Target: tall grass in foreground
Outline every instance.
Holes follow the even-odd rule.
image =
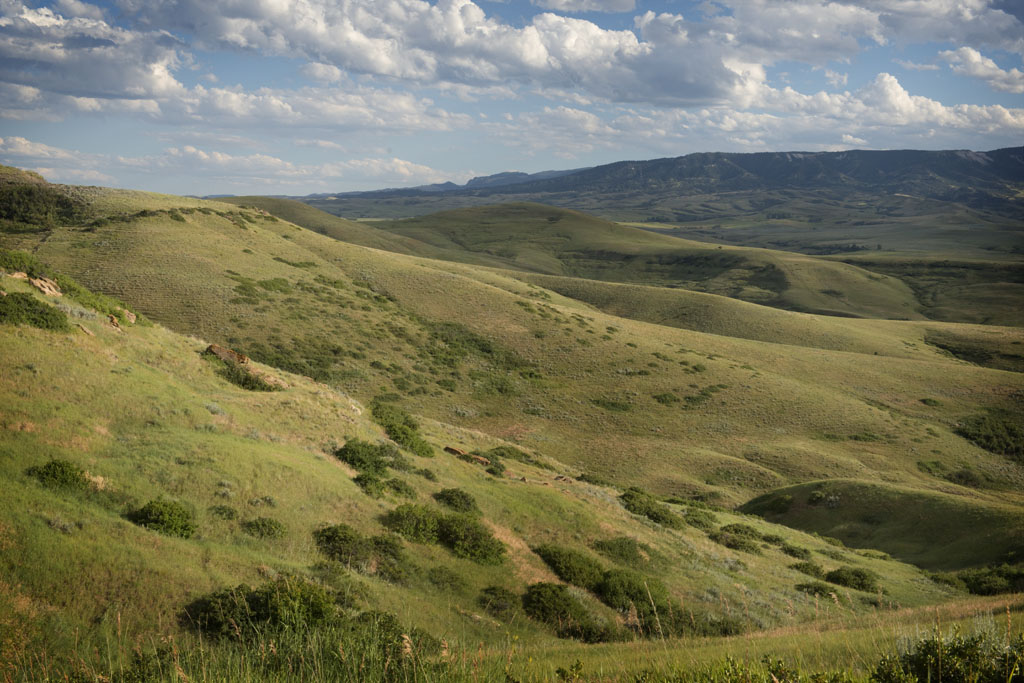
[[[741,637],[595,645],[568,644],[526,649],[513,636],[491,646],[450,643],[404,629],[390,616],[379,612],[312,630],[263,629],[244,637],[208,638],[190,634],[141,643],[117,627],[106,643],[106,651],[63,661],[18,652],[0,668],[4,681],[110,681],[114,683],[205,681],[520,681],[575,680],[698,683],[859,683],[1024,683],[1024,633],[1021,629],[1024,605],[1019,596],[1011,600],[966,601],[946,606],[877,614],[873,617],[833,619]]]

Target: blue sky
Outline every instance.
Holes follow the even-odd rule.
[[[531,172],[710,151],[764,151],[915,148],[984,150],[1024,144],[1024,12],[1020,0],[385,0],[63,0],[48,3],[0,0],[0,163],[38,170],[53,181],[137,188],[175,193],[302,194],[416,185],[514,170]]]

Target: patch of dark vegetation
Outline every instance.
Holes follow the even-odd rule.
[[[683,519],[672,511],[651,494],[638,487],[631,487],[621,494],[619,498],[625,508],[631,513],[646,517],[652,521],[667,527],[677,529],[682,528],[684,523]]]
[[[27,293],[10,293],[5,296],[0,296],[0,324],[24,325],[57,332],[69,332],[71,328],[67,315],[63,312]]]
[[[446,514],[435,508],[416,504],[403,504],[382,516],[382,523],[389,529],[411,541],[430,544],[438,543],[446,547],[453,555],[483,564],[499,564],[505,559],[505,546],[474,516],[456,513]]]
[[[440,503],[453,510],[460,513],[475,514],[479,513],[479,508],[474,497],[464,490],[456,488],[447,488],[434,493],[432,497]]]
[[[369,474],[380,477],[385,475],[397,451],[394,447],[386,444],[374,444],[358,439],[351,439],[333,453],[336,457],[361,473]]]
[[[595,541],[591,546],[599,553],[616,563],[637,569],[648,564],[652,551],[650,547],[637,541],[636,539],[624,536]]]
[[[373,418],[385,431],[390,438],[400,445],[416,455],[423,457],[433,457],[434,453],[432,446],[419,435],[419,423],[410,415],[399,407],[387,402],[376,400],[372,403],[371,410]]]
[[[68,225],[81,218],[82,206],[57,188],[45,183],[27,183],[25,184],[0,184],[0,232],[13,233],[24,233],[44,231],[60,225]]]
[[[633,406],[631,402],[607,398],[596,398],[590,400],[591,404],[612,412],[627,412],[631,410]]]
[[[543,544],[532,549],[543,560],[559,578],[566,582],[594,592],[601,582],[604,572],[602,565],[589,555],[579,550],[551,544]]]
[[[578,598],[572,595],[566,585],[540,582],[529,585],[522,599],[523,611],[531,618],[552,627],[560,637],[576,639],[585,642],[599,642],[612,640],[609,626],[599,621]]]
[[[26,470],[26,474],[37,479],[44,487],[57,490],[83,491],[89,488],[90,483],[84,471],[72,462],[60,459],[54,459],[42,465],[31,467]]]
[[[1014,460],[1024,463],[1024,418],[1007,410],[992,410],[985,414],[962,419],[953,431],[978,446],[991,452],[1009,457]]]
[[[431,342],[425,350],[434,360],[443,365],[454,368],[465,358],[470,355],[479,357],[487,361],[496,369],[511,371],[529,367],[530,364],[513,351],[506,349],[460,324],[452,322],[427,324]]]
[[[224,379],[241,388],[249,391],[270,392],[282,390],[280,385],[269,382],[245,364],[230,360],[221,359],[211,354],[204,354],[203,358],[215,368],[215,372]]]
[[[1018,681],[1021,677],[1021,666],[1024,661],[1024,633],[1011,640],[1008,633],[1005,640],[983,633],[968,636],[956,631],[948,637],[937,634],[918,642],[913,649],[898,655],[885,655],[878,661],[869,679],[874,683],[921,683],[938,679],[976,683],[1009,683]]]
[[[740,524],[732,524],[709,533],[708,536],[712,541],[731,549],[754,554],[762,554],[761,548],[758,542],[761,536],[755,530],[754,535],[746,533],[742,530],[737,528],[747,526]]]
[[[161,499],[157,499],[128,514],[128,519],[136,524],[169,536],[188,538],[193,535],[197,527],[192,509],[179,502]]]
[[[331,560],[338,562],[353,571],[368,575],[375,575],[393,583],[402,583],[407,575],[408,562],[400,540],[392,535],[364,536],[347,524],[340,524],[321,527],[313,532],[313,539],[319,551]]]
[[[836,594],[834,586],[818,581],[813,582],[803,583],[795,585],[796,590],[818,597],[828,597]]]
[[[876,575],[865,569],[846,566],[827,572],[824,578],[830,583],[868,592],[876,592],[879,588]]]
[[[513,446],[503,445],[488,450],[479,454],[491,461],[492,465],[499,466],[502,459],[507,459],[536,467],[542,469],[554,471],[554,468],[546,462]]]
[[[259,517],[254,519],[242,522],[241,529],[247,534],[256,538],[267,539],[274,539],[283,537],[286,533],[286,528],[281,522],[273,518],[267,517]]]
[[[214,505],[209,508],[209,513],[220,519],[227,521],[231,521],[238,518],[238,513],[235,508],[225,505]]]
[[[610,481],[598,475],[592,473],[584,472],[575,477],[577,480],[583,482],[598,486],[602,486],[610,488],[614,486]]]
[[[1002,565],[969,569],[953,572],[932,574],[931,578],[937,582],[961,589],[976,595],[992,595],[1024,592],[1024,565],[1015,565],[1004,564]]]
[[[465,579],[458,573],[448,567],[440,566],[434,566],[427,570],[426,575],[427,580],[435,589],[446,592],[455,593],[463,591],[467,586]]]
[[[521,610],[521,599],[518,594],[502,586],[492,585],[482,589],[477,599],[477,603],[490,615],[506,623],[512,621]]]
[[[802,561],[789,566],[789,568],[809,576],[819,579],[823,579],[825,575],[824,569],[816,563],[812,561]]]

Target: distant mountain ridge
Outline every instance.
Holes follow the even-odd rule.
[[[463,185],[448,183],[404,189],[381,190],[370,193],[344,193],[345,196],[390,194],[410,196],[440,192],[487,194],[549,192],[621,192],[635,190],[671,190],[688,193],[699,193],[841,186],[849,189],[851,184],[866,189],[886,188],[892,192],[906,192],[938,199],[955,199],[980,192],[1007,198],[1015,196],[1024,184],[1024,146],[980,152],[966,150],[934,151],[904,150],[880,151],[727,153],[696,153],[683,156],[639,161],[623,161],[589,168],[531,174],[509,172],[475,178]]]

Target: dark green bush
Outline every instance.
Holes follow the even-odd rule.
[[[666,506],[658,501],[654,496],[640,488],[631,487],[620,495],[623,506],[631,513],[644,516],[653,521],[666,527],[679,529],[683,527],[683,520]]]
[[[521,599],[519,595],[504,587],[492,585],[482,589],[477,600],[478,604],[490,615],[505,622],[511,621],[519,611],[521,606]]]
[[[275,519],[267,517],[261,517],[246,521],[241,524],[242,530],[249,535],[258,538],[266,538],[273,539],[283,537],[286,533],[286,528],[282,523]]]
[[[397,496],[407,498],[416,498],[416,491],[412,486],[403,480],[396,477],[392,477],[384,481],[385,488]]]
[[[206,360],[215,366],[218,375],[239,387],[251,391],[271,392],[282,390],[282,386],[269,382],[259,374],[252,372],[248,365],[228,360],[224,360],[212,355],[205,355]]]
[[[506,445],[493,448],[480,454],[486,458],[494,465],[504,467],[501,462],[504,459],[513,460],[521,463],[531,465],[542,469],[553,470],[552,466],[545,462],[515,447]]]
[[[388,466],[387,458],[390,450],[387,446],[374,444],[358,439],[351,439],[333,453],[336,457],[360,472],[380,477],[386,474]]]
[[[433,457],[434,453],[433,448],[418,433],[419,425],[409,414],[395,405],[377,400],[372,403],[371,410],[374,420],[383,427],[390,438],[400,445],[416,455],[423,457]]]
[[[677,396],[670,392],[653,395],[654,400],[664,405],[671,405],[675,403],[678,403],[682,400]]]
[[[886,655],[879,661],[870,676],[871,683],[926,683],[932,681],[943,681],[949,683],[1020,683],[1024,678],[1024,635],[1019,635],[1011,641],[1007,642],[982,634],[966,636],[956,631],[948,638],[937,634],[918,642],[913,649],[898,655]]]
[[[707,535],[712,541],[731,549],[754,554],[761,554],[761,549],[756,540],[752,537],[744,533],[738,533],[725,530],[730,527],[741,526],[746,525],[728,525],[716,531],[711,532]]]
[[[635,613],[639,622],[637,627],[642,635],[673,635],[672,614],[677,613],[681,616],[680,608],[671,605],[666,587],[658,580],[631,570],[619,569],[606,571],[594,592],[602,602],[624,614]]]
[[[571,548],[549,544],[543,544],[532,549],[546,563],[559,578],[566,582],[589,590],[594,591],[601,582],[604,571],[602,565],[587,554]]]
[[[256,589],[243,585],[219,591],[196,600],[185,608],[186,621],[195,628],[208,636],[233,638],[248,640],[261,634],[268,628],[278,629],[301,633],[308,632],[335,619],[337,615],[337,609],[330,595],[323,587],[298,577],[283,576]]]
[[[451,592],[460,592],[466,588],[466,581],[461,575],[447,567],[441,566],[433,566],[426,572],[427,579],[433,586],[439,590]]]
[[[42,329],[60,332],[67,332],[72,329],[65,313],[27,293],[10,293],[5,296],[0,296],[0,324],[26,325]]]
[[[465,513],[478,513],[479,509],[475,500],[472,495],[462,489],[454,488],[447,488],[433,494],[433,498],[442,504],[458,512]]]
[[[991,411],[990,413],[966,418],[954,429],[955,433],[971,441],[980,447],[991,452],[1004,455],[1020,462],[1024,462],[1024,423],[1019,415],[1014,415],[1007,411]]]
[[[25,473],[35,478],[44,486],[51,489],[82,490],[89,488],[90,483],[82,469],[69,461],[58,459],[54,459],[42,465],[29,468]]]
[[[18,272],[24,272],[32,277],[36,277],[47,274],[47,269],[35,256],[26,252],[0,249],[0,270],[11,273]]]
[[[11,222],[3,226],[12,231],[21,231],[26,230],[21,226],[34,226],[45,228],[68,224],[76,219],[80,211],[78,204],[57,188],[45,183],[19,184],[0,184],[0,221]]]
[[[132,513],[129,517],[134,523],[166,535],[188,538],[192,536],[197,527],[192,510],[180,503],[172,501],[158,499],[149,502],[141,508]]]
[[[362,489],[364,493],[372,498],[379,498],[383,496],[385,491],[385,482],[376,476],[368,473],[363,473],[353,478],[353,482]]]
[[[823,579],[825,575],[824,569],[818,564],[811,561],[803,561],[790,565],[790,568],[814,578]]]
[[[437,527],[438,540],[456,556],[472,560],[481,564],[500,564],[504,559],[506,550],[504,544],[493,536],[490,530],[474,517],[461,514],[450,514],[441,518]]]
[[[828,582],[862,591],[873,592],[878,590],[877,577],[870,571],[861,568],[847,567],[849,566],[835,569],[826,573],[825,578]]]
[[[705,509],[691,507],[686,510],[683,517],[683,521],[688,525],[704,531],[712,529],[714,525],[718,523],[718,519],[716,515],[710,511]]]
[[[1015,566],[1003,565],[1001,566],[963,570],[956,575],[970,593],[978,595],[990,595],[1014,592],[1024,592],[1024,566]]]
[[[780,550],[785,554],[800,560],[811,560],[811,551],[805,548],[787,543],[783,543],[780,547]]]
[[[370,558],[372,551],[369,541],[357,531],[348,525],[342,523],[337,525],[321,527],[313,532],[314,541],[321,553],[332,559],[352,568],[360,567],[366,563]]]
[[[522,598],[523,611],[531,618],[554,628],[560,637],[573,638],[589,642],[596,642],[602,639],[605,630],[589,612],[583,604],[571,594],[565,585],[542,582],[531,584]]]
[[[210,513],[221,519],[230,521],[238,518],[238,511],[228,505],[214,505],[209,508]]]
[[[593,549],[615,562],[635,568],[646,564],[650,555],[651,549],[647,546],[630,537],[621,536],[608,539],[599,540],[593,543]]]
[[[385,527],[411,541],[421,543],[437,543],[439,539],[439,527],[443,516],[437,509],[423,505],[411,504],[403,504],[385,514],[382,518],[382,522]]]

